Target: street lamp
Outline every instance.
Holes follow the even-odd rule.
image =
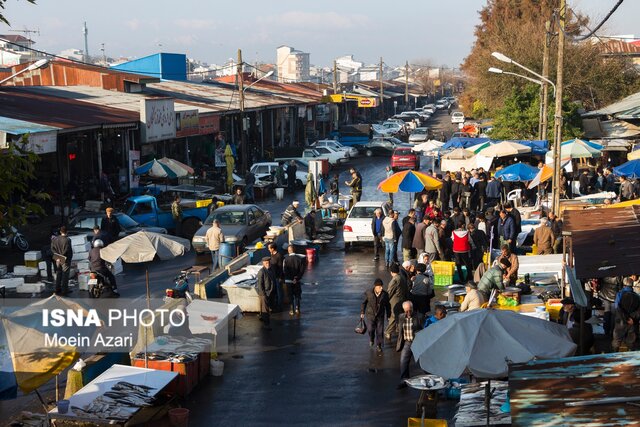
[[[541,80],[534,79],[530,77],[516,73],[504,71],[501,69],[493,67],[490,67],[488,70],[489,72],[499,74],[503,74],[515,76],[519,77],[540,85],[542,86],[545,82]],[[546,82],[552,85],[554,93],[554,98],[555,96],[555,84],[549,81]]]
[[[245,91],[260,81],[273,75],[274,73],[273,69],[272,71],[270,71],[263,76],[258,79],[242,90],[244,90]]]
[[[0,81],[0,85],[12,79],[21,74],[26,72],[35,70],[40,68],[48,64],[49,60],[47,59],[41,59],[30,65],[24,69]]]
[[[507,63],[512,64],[532,74],[537,77],[541,80],[547,83],[552,85],[555,92],[555,84],[547,78],[546,78],[532,70],[515,61],[503,54],[499,52],[493,52],[491,55],[500,61]]]

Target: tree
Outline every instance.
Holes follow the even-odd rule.
[[[27,221],[27,217],[31,215],[43,215],[44,211],[39,203],[49,199],[49,195],[35,189],[33,185],[36,179],[35,171],[37,164],[40,160],[39,156],[31,151],[28,146],[28,134],[19,141],[8,141],[7,148],[0,151],[0,198],[0,229],[10,225],[24,225]]]
[[[514,76],[502,75],[498,76],[487,71],[489,67],[498,67],[521,74],[522,70],[500,62],[491,56],[491,52],[498,51],[512,58],[530,69],[541,72],[544,42],[546,37],[545,22],[552,20],[558,4],[557,0],[490,0],[480,12],[481,23],[476,27],[474,44],[470,54],[465,60],[462,67],[468,79],[465,89],[463,106],[466,114],[471,114],[477,100],[486,108],[483,117],[492,117],[505,106],[506,100],[514,90],[524,90],[528,84],[526,80]],[[570,9],[566,29],[568,40],[565,50],[565,79],[564,92],[567,100],[580,103],[587,109],[597,108],[617,100],[640,89],[640,77],[629,60],[622,58],[603,58],[598,46],[587,42],[572,42],[572,36],[579,34],[589,22],[588,17]],[[555,47],[557,38],[551,41],[550,58],[550,79],[554,80],[557,53]],[[528,104],[525,109],[531,109],[534,105]],[[537,101],[532,96],[530,102]]]
[[[5,8],[5,4],[7,0],[0,0],[0,23],[3,23],[7,25],[10,25],[9,21],[5,18],[3,10],[4,12]],[[28,1],[30,3],[35,4],[35,0],[25,0]]]
[[[510,95],[504,100],[504,106],[495,111],[493,127],[489,136],[495,139],[537,139],[540,103],[539,86],[529,84],[523,90],[513,89]],[[563,135],[565,139],[581,137],[582,133],[580,127],[581,120],[578,110],[578,104],[565,102],[563,104]],[[548,122],[553,123],[553,112],[550,108]]]

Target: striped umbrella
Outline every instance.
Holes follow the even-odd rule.
[[[568,158],[572,159],[587,158],[600,157],[603,146],[592,142],[579,139],[573,139],[562,142],[561,147],[561,157],[563,160]],[[547,153],[547,158],[553,158],[553,149]]]
[[[146,175],[157,178],[176,178],[194,174],[194,170],[190,167],[176,160],[164,157],[158,160],[154,159],[136,168],[134,172],[138,175]]]
[[[413,193],[419,192],[423,190],[436,190],[442,187],[443,183],[439,180],[423,173],[411,170],[407,170],[393,174],[378,185],[378,189],[386,193],[395,193],[399,191]]]

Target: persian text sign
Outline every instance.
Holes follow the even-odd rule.
[[[143,142],[151,142],[169,139],[176,138],[176,117],[174,109],[174,103],[173,99],[161,98],[163,99],[147,99],[141,100],[140,117]]]
[[[209,115],[205,116],[201,115],[199,117],[199,131],[200,135],[212,134],[220,131],[220,116]]]
[[[189,110],[187,111],[182,111],[176,112],[176,137],[184,137],[188,136],[197,135],[200,133],[200,129],[199,120],[198,110]]]

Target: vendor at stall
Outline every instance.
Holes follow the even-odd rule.
[[[574,301],[570,296],[561,300],[562,308],[559,314],[559,322],[567,327],[570,335],[573,341],[579,347],[576,351],[576,355],[582,355],[589,354],[594,341],[592,325],[587,321],[590,317],[590,310],[578,310]],[[582,339],[580,337],[582,330]]]
[[[483,294],[477,289],[477,285],[472,281],[468,281],[465,286],[466,294],[464,299],[459,310],[461,312],[469,311],[481,308],[485,301]]]
[[[505,277],[508,281],[510,286],[515,286],[518,276],[519,263],[517,255],[512,252],[509,244],[503,244],[501,248],[501,254],[499,259],[504,259],[508,260],[510,265],[505,272]]]
[[[484,300],[488,300],[493,289],[504,290],[504,278],[505,274],[511,266],[509,259],[505,258],[499,258],[498,263],[485,272],[478,284],[478,290],[482,293]]]

